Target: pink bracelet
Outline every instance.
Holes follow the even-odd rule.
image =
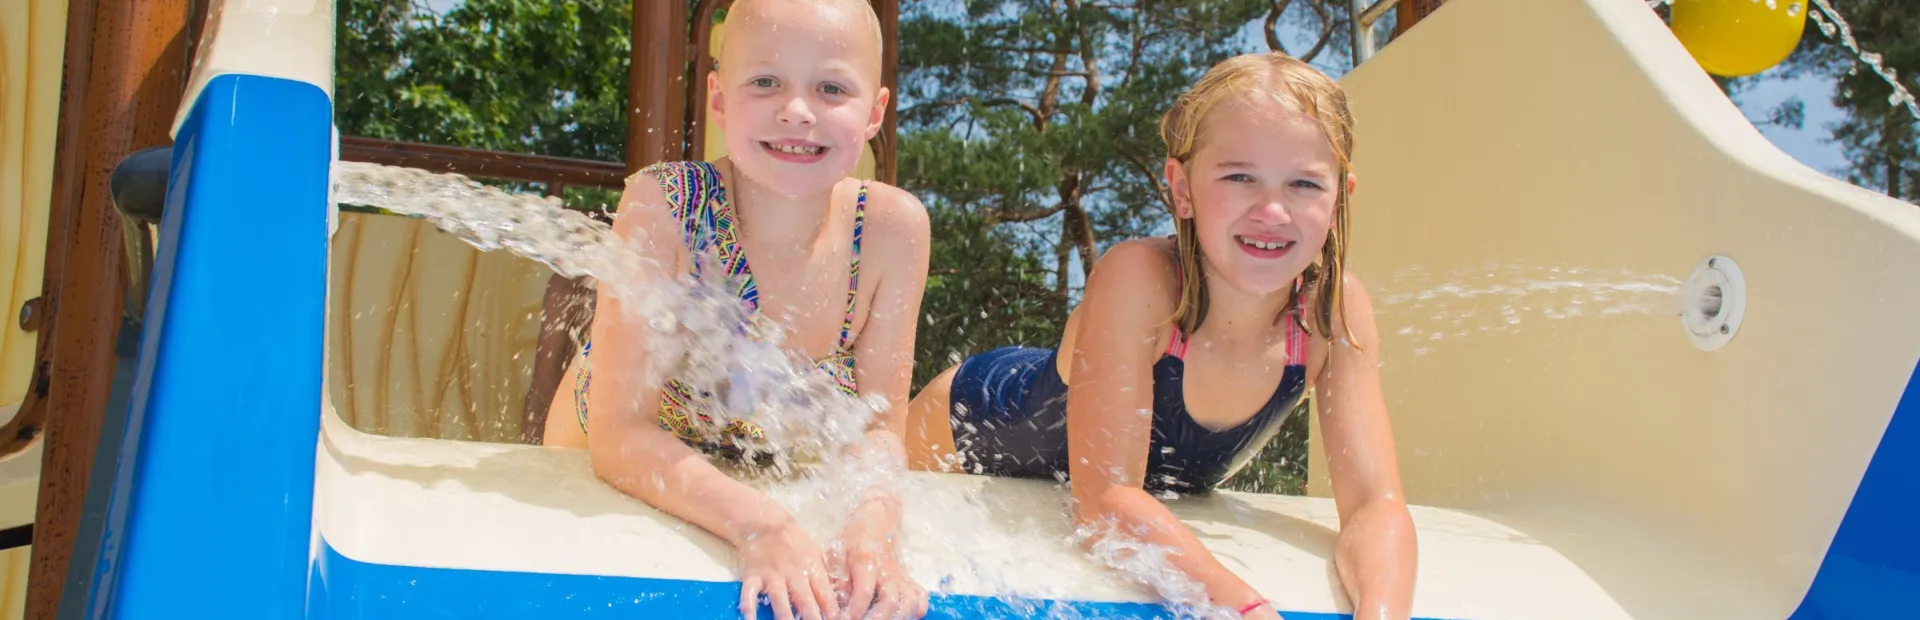
[[[1270,602],[1266,599],[1262,598],[1263,599],[1258,599],[1246,605],[1239,609],[1238,613],[1242,616],[1255,609]]]

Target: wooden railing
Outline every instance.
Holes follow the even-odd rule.
[[[627,174],[624,164],[581,159],[522,154],[457,147],[393,141],[355,136],[342,136],[340,146],[342,160],[417,168],[434,172],[454,173],[466,176],[541,183],[549,196],[563,196],[566,187],[581,186],[620,189]]]

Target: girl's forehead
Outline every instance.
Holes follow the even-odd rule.
[[[1196,154],[1210,151],[1285,154],[1309,150],[1315,155],[1323,155],[1329,160],[1333,159],[1332,146],[1320,122],[1313,117],[1272,100],[1264,101],[1224,101],[1209,114],[1200,125],[1196,147]]]
[[[877,81],[880,68],[880,46],[875,34],[864,35],[855,17],[845,10],[831,10],[827,7],[809,7],[806,3],[770,2],[754,2],[748,13],[730,18],[722,39],[718,65],[724,73],[729,68],[784,68],[796,66],[812,70],[828,64],[839,64],[858,73],[858,77]]]

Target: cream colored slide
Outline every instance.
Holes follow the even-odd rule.
[[[1920,618],[1920,386],[1920,209],[1808,170],[1769,144],[1712,83],[1643,0],[1454,0],[1344,78],[1359,122],[1352,262],[1379,305],[1389,409],[1420,543],[1415,618]],[[118,561],[91,587],[89,606],[137,616],[187,608],[221,617],[405,618],[732,617],[739,590],[732,551],[719,540],[598,482],[580,450],[362,433],[370,402],[406,402],[419,376],[379,385],[377,341],[398,332],[359,328],[357,312],[328,312],[328,296],[360,291],[339,266],[344,248],[326,241],[333,12],[318,0],[214,0],[210,49],[180,116],[174,185],[153,306],[166,314],[142,347],[138,437],[107,554]],[[916,473],[907,479],[907,566],[933,593],[932,618],[1172,618],[1154,592],[1078,550],[1055,483]],[[1267,594],[1286,618],[1336,618],[1349,609],[1330,562],[1338,522],[1317,452],[1308,498],[1220,492],[1169,501],[1219,559]],[[816,533],[831,533],[836,516],[805,484],[769,488]],[[234,291],[205,283],[247,277],[247,322],[233,322]],[[242,370],[217,382],[181,369],[216,363]],[[232,432],[216,443],[196,423],[217,418]],[[530,280],[512,278],[514,295],[538,295]],[[351,376],[357,385],[336,391],[321,382]],[[537,307],[537,298],[512,298],[499,307]]]

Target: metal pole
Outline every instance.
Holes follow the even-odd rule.
[[[1372,25],[1394,6],[1397,0],[1352,0],[1351,9],[1353,17],[1351,21],[1352,31],[1353,65],[1357,67],[1361,63],[1370,58],[1376,51],[1376,42],[1372,34]]]
[[[1370,34],[1369,24],[1364,15],[1370,4],[1370,0],[1351,0],[1351,13],[1352,17],[1350,21],[1352,53],[1352,66],[1356,67],[1374,54],[1374,42]]]

